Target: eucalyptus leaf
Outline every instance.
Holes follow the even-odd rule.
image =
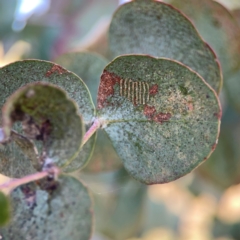
[[[91,235],[92,227],[92,209],[90,196],[86,188],[76,179],[72,177],[62,175],[57,182],[51,183],[51,191],[45,189],[34,183],[27,184],[17,188],[11,193],[12,211],[12,220],[9,225],[1,229],[0,230],[0,235],[5,239],[17,240],[22,239],[28,239],[41,240],[45,239],[54,240],[56,239],[61,240],[71,239],[72,240],[89,240]]]
[[[25,60],[23,61],[19,61],[10,64],[0,69],[0,83],[1,81],[0,89],[1,93],[0,102],[0,108],[1,108],[9,95],[10,95],[20,87],[28,83],[39,81],[49,82],[50,83],[55,84],[64,89],[68,94],[72,98],[77,102],[78,106],[79,112],[83,118],[84,123],[86,126],[86,131],[90,127],[92,120],[95,115],[95,108],[88,90],[86,86],[78,76],[71,72],[70,72],[58,65],[50,62],[38,60]],[[80,168],[84,166],[89,157],[92,153],[95,141],[96,136],[94,136],[84,145],[79,154],[82,157],[77,158],[75,162],[78,168]],[[12,162],[16,161],[15,169],[21,166],[16,162],[19,161],[19,154],[13,154],[17,151],[11,152],[6,149],[4,160],[0,156],[0,161],[6,160],[11,157],[6,154],[11,154]],[[25,171],[28,175],[31,171],[26,165]],[[15,129],[20,133],[20,127]],[[14,177],[20,177],[19,176],[12,176]],[[1,124],[1,118],[0,120],[0,126]]]
[[[134,53],[141,54],[148,54],[157,57],[163,57],[173,59],[179,61],[188,66],[197,72],[218,92],[220,91],[222,83],[221,73],[219,64],[214,53],[206,43],[202,39],[190,21],[182,14],[170,5],[165,3],[152,0],[145,1],[143,0],[136,0],[123,5],[115,12],[109,30],[109,47],[112,53],[112,58],[124,54],[130,54]]]
[[[2,226],[9,222],[10,216],[10,205],[8,197],[2,192],[0,190],[0,226]]]
[[[175,61],[166,59],[158,59],[142,55],[130,55],[116,58],[105,69],[102,75],[98,95],[98,115],[103,127],[112,141],[115,149],[122,160],[127,171],[135,178],[147,184],[162,183],[168,182],[176,179],[188,173],[209,157],[216,146],[219,133],[221,110],[218,98],[214,90],[196,73],[187,67]]]
[[[6,138],[11,135],[11,129],[15,121],[21,121],[25,135],[30,139],[42,141],[43,145],[42,150],[42,156],[43,165],[46,158],[51,159],[51,161],[61,167],[73,159],[80,149],[84,132],[82,121],[78,113],[77,107],[75,103],[67,97],[65,91],[51,84],[47,83],[38,82],[29,84],[21,88],[9,97],[3,108],[3,113],[2,117],[3,123],[3,128]]]
[[[38,152],[37,148],[33,142],[34,141],[32,141],[24,136],[12,130],[10,134],[10,140],[15,142],[16,144],[22,151],[31,161],[36,170],[37,169],[39,168],[39,159]],[[0,165],[1,167],[1,163],[0,161]]]
[[[238,69],[239,69],[240,55],[240,29],[237,22],[229,11],[223,6],[219,3],[215,1],[209,0],[204,0],[200,1],[196,0],[183,0],[181,1],[175,0],[166,1],[170,3],[175,7],[180,10],[190,18],[193,22],[203,38],[207,41],[216,53],[220,60],[223,71],[224,76],[227,82],[227,76]]]
[[[94,104],[98,103],[97,102],[97,94],[101,75],[105,66],[107,65],[108,61],[104,58],[97,54],[89,52],[73,52],[59,56],[55,61],[62,66],[71,71],[77,74],[86,84],[92,96]],[[99,130],[97,134],[97,138],[95,147],[90,161],[84,169],[85,171],[90,172],[108,171],[118,169],[122,165],[120,160],[118,156],[112,146],[111,142],[103,131]],[[73,165],[77,162],[76,160],[66,167],[65,171],[68,171],[68,169],[77,169]],[[77,157],[82,158],[82,153]]]
[[[35,145],[31,140],[20,134],[11,130],[10,137],[7,142],[0,144],[0,173],[10,177],[18,178],[28,174],[36,172],[39,167],[39,160],[38,153],[37,149]]]
[[[79,76],[84,82],[87,86],[91,94],[94,104],[98,103],[97,102],[97,95],[98,87],[100,82],[100,78],[104,68],[108,63],[106,59],[101,56],[97,54],[85,51],[82,52],[72,52],[61,55],[56,59],[55,60],[56,63],[62,66],[72,72],[73,72]]]
[[[217,148],[208,160],[198,168],[198,171],[204,179],[208,179],[219,186],[223,189],[227,188],[235,184],[239,184],[240,173],[239,175],[240,161],[239,163],[240,155],[240,150],[239,146],[240,138],[240,116],[234,111],[229,107],[228,107],[225,112],[222,119],[220,136],[219,137],[219,142]]]
[[[93,173],[103,172],[116,170],[122,167],[122,162],[112,145],[112,141],[111,141],[106,133],[103,129],[99,129],[98,131],[96,143],[93,154],[91,159],[84,169],[84,172]]]
[[[1,144],[0,142],[0,174],[4,174],[6,176],[14,178],[19,178],[35,172],[36,172],[36,166],[34,165],[34,161],[35,157],[30,159],[29,158],[23,151],[22,149],[17,142],[10,139],[7,143]],[[34,151],[34,149],[28,149],[30,154],[30,152]],[[28,138],[24,137],[24,141],[26,144],[25,140]]]
[[[115,192],[110,193],[104,198],[100,195],[95,196],[95,201],[97,201],[95,209],[96,209],[97,223],[101,226],[99,230],[111,239],[114,240],[118,240],[127,239],[131,237],[136,235],[141,228],[142,223],[144,218],[144,214],[146,199],[146,186],[142,184],[127,176],[128,174],[124,171],[120,170],[117,174],[116,178],[114,182],[114,188],[119,190]],[[106,220],[105,222],[100,220],[105,216]]]

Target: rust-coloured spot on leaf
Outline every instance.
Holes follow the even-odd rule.
[[[144,115],[149,119],[153,121],[157,122],[161,124],[164,122],[168,121],[171,117],[172,115],[169,113],[165,113],[159,112],[161,113],[156,113],[156,110],[154,106],[151,106],[145,105],[144,110]]]
[[[171,114],[169,113],[163,113],[159,112],[161,113],[156,114],[153,119],[155,122],[158,122],[162,124],[162,123],[167,121],[171,118]]]
[[[120,77],[119,77],[116,75],[105,70],[102,75],[101,78],[101,79],[98,92],[98,98],[97,102],[98,104],[98,108],[100,109],[104,107],[106,103],[106,99],[114,94],[114,86],[115,84],[120,82]]]
[[[154,85],[150,87],[149,92],[150,95],[154,95],[158,93],[158,86],[159,85],[155,84]]]
[[[154,106],[151,106],[145,105],[144,110],[144,115],[148,118],[152,119],[154,115],[156,112],[156,110]]]
[[[59,72],[57,73],[62,74],[66,72],[68,72],[60,66],[59,65],[55,65],[48,71],[47,72],[45,76],[48,77],[54,73],[55,72]]]
[[[187,105],[188,110],[192,112],[194,109],[193,103],[192,102],[188,102]]]

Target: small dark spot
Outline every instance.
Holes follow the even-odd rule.
[[[211,97],[207,94],[206,97],[207,98]]]
[[[218,112],[220,113],[214,113],[213,115],[219,119],[220,120],[222,116],[222,111]]]
[[[187,95],[188,93],[187,87],[186,89],[183,85],[179,85],[179,88],[181,92],[183,95]]]
[[[216,19],[213,19],[212,22],[213,25],[218,28],[221,27],[221,23]]]

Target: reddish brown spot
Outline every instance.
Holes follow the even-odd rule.
[[[55,72],[59,72],[57,73],[62,74],[68,71],[64,69],[60,66],[58,65],[53,65],[53,67],[48,71],[47,72],[45,76],[48,77],[54,73]]]
[[[154,95],[158,93],[158,85],[156,84],[152,86],[151,86],[149,90],[149,94],[152,95]]]
[[[144,115],[148,118],[152,119],[154,116],[156,112],[156,110],[154,106],[151,106],[145,105],[144,110]]]
[[[169,113],[163,113],[159,112],[161,113],[156,114],[153,119],[155,122],[158,122],[162,124],[162,123],[167,121],[171,118],[171,114]]]
[[[207,160],[207,156],[206,158],[205,156],[204,161]]]
[[[102,75],[101,78],[101,79],[98,92],[98,101],[97,99],[98,109],[104,108],[102,107],[106,106],[106,101],[108,97],[113,95],[114,93],[114,86],[116,83],[120,83],[120,79],[122,79],[116,75],[105,70]]]
[[[193,111],[194,110],[193,103],[192,102],[188,102],[187,105],[189,111]]]
[[[214,116],[218,118],[220,120],[222,116],[222,111],[218,112],[220,113],[214,113]]]
[[[214,144],[213,144],[211,149],[213,150],[211,151],[214,151],[217,145],[215,142]]]
[[[161,124],[164,122],[168,121],[171,117],[171,114],[169,113],[161,113],[163,112],[157,113],[155,108],[156,107],[152,106],[145,105],[144,110],[144,115],[149,119],[153,121],[157,122]]]

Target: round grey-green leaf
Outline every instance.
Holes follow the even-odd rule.
[[[0,173],[10,177],[18,178],[26,175],[32,173],[36,172],[36,170],[39,166],[39,158],[37,149],[33,141],[14,131],[11,131],[10,137],[6,143],[0,144]],[[15,160],[17,156],[17,161]]]
[[[91,236],[93,220],[91,200],[87,189],[83,184],[73,177],[62,175],[55,184],[55,186],[52,183],[52,188],[56,188],[50,192],[43,189],[34,183],[27,184],[17,188],[11,193],[12,213],[12,219],[9,225],[0,230],[0,235],[5,239],[17,240],[22,239],[28,239],[41,240],[45,239],[72,240],[89,240]]]
[[[77,102],[79,112],[82,117],[87,130],[90,126],[93,118],[95,115],[95,108],[93,103],[89,92],[86,86],[82,80],[75,74],[56,64],[51,62],[39,60],[25,60],[15,62],[0,68],[0,90],[1,94],[0,99],[0,107],[1,109],[8,96],[22,86],[28,83],[39,81],[49,82],[50,83],[55,84],[64,89],[68,94],[72,98]],[[93,136],[83,147],[79,154],[83,157],[75,159],[72,163],[76,163],[75,167],[79,168],[83,167],[91,154],[93,150],[94,145],[96,136]],[[11,149],[11,156],[12,162],[16,161],[15,170],[20,166],[16,163],[19,161],[19,155],[16,150],[13,153]],[[4,158],[0,156],[0,161],[7,161],[8,157],[9,149],[4,149]],[[25,173],[20,176],[11,176],[14,177],[20,177],[26,174],[32,173],[32,169],[25,168]],[[27,159],[23,162],[27,163]],[[0,126],[1,124],[1,117],[0,119]]]
[[[123,5],[116,11],[112,19],[109,31],[109,47],[112,53],[112,58],[124,54],[148,54],[157,57],[161,57],[173,59],[179,61],[188,66],[197,72],[211,85],[213,89],[219,93],[222,85],[222,78],[219,63],[214,53],[206,43],[202,39],[191,22],[182,14],[170,5],[165,3],[152,0],[136,0]]]
[[[30,139],[42,142],[41,160],[43,161],[47,158],[60,167],[64,166],[76,156],[80,150],[84,133],[84,128],[81,117],[78,113],[77,105],[72,100],[68,98],[65,91],[54,85],[48,83],[39,82],[28,84],[21,88],[9,97],[3,108],[2,122],[3,126],[3,130],[6,137],[10,137],[12,127],[14,122],[21,121],[25,135]],[[40,170],[42,163],[39,163],[39,170]]]
[[[214,50],[219,58],[223,71],[224,77],[227,82],[228,75],[239,69],[240,55],[240,29],[236,20],[228,10],[218,2],[210,0],[180,0],[182,1],[174,0],[164,0],[166,1],[187,15],[193,22],[203,38],[207,41]]]
[[[103,127],[112,141],[115,149],[122,160],[127,171],[135,178],[147,184],[162,183],[168,182],[176,179],[188,173],[209,157],[216,146],[219,133],[221,110],[218,98],[214,90],[196,73],[187,67],[177,62],[167,59],[158,59],[142,55],[130,55],[116,58],[105,69],[101,79],[98,95],[98,115]]]
[[[55,62],[78,75],[84,82],[87,86],[91,94],[94,104],[96,104],[97,100],[97,93],[101,75],[103,71],[103,70],[108,63],[109,62],[105,58],[98,54],[85,51],[86,52],[72,52],[61,55],[55,60]]]

